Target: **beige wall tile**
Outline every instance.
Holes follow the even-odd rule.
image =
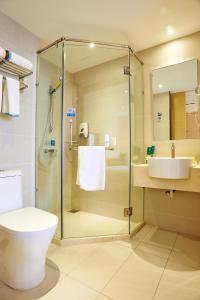
[[[34,151],[35,147],[35,104],[36,90],[35,86],[36,78],[36,52],[40,41],[32,34],[23,27],[18,24],[11,19],[0,12],[0,28],[2,29],[0,33],[0,43],[1,47],[11,50],[28,59],[33,63],[33,74],[25,79],[25,80],[29,88],[20,93],[20,117],[16,118],[6,117],[2,115],[0,117],[0,146],[1,152],[0,165],[0,169],[22,169],[23,191],[23,205],[26,206],[35,205],[35,166],[34,168],[35,155]]]

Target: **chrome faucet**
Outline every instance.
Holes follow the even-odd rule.
[[[172,143],[171,146],[171,158],[175,158],[175,143]]]

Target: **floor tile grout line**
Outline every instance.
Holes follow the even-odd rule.
[[[68,273],[67,274],[65,273],[68,277],[84,285],[89,288],[98,293],[101,293],[103,296],[102,290],[103,292],[103,290],[107,284],[106,282],[105,286],[100,290],[97,290],[84,282],[83,281],[76,278],[71,275],[71,273],[76,269],[73,269],[73,271],[71,271]],[[131,252],[125,260],[120,264],[119,268],[118,267],[117,269],[112,276],[108,281],[108,283],[117,272],[118,270],[126,261],[132,254],[131,250],[130,248],[130,252]],[[117,245],[123,248],[124,246],[121,245]],[[95,249],[94,250],[94,251],[98,249],[97,248]],[[79,265],[80,266],[82,263],[79,264]],[[128,247],[125,248],[129,249]],[[84,259],[86,260],[89,258]],[[105,294],[104,296],[106,296]],[[101,245],[102,247],[102,244]]]
[[[110,278],[108,281],[101,290],[100,293],[101,293],[105,296],[106,296],[103,292],[107,286],[111,281],[117,274],[123,266],[128,260],[130,258],[132,254],[132,251],[128,256],[120,265],[114,273]]]
[[[152,299],[153,300],[155,299],[158,289],[159,286],[162,279],[167,265],[169,261],[171,255],[173,251],[175,245],[178,238],[178,233],[176,233],[176,237],[173,244],[170,252],[168,256],[165,264],[163,268],[163,271],[162,272],[156,288],[153,296]]]
[[[71,276],[68,274],[67,277],[76,282],[77,282],[85,287],[86,287],[91,290],[97,293],[97,294],[101,294],[101,292],[90,286],[84,282]]]
[[[153,225],[147,224],[145,225],[149,225],[153,227],[148,230],[148,231],[141,240],[144,240],[147,235],[148,235],[150,231],[157,228],[158,227]],[[138,234],[140,232],[139,230]]]
[[[114,300],[114,299],[109,297],[105,295],[100,292],[94,300],[97,300],[100,295],[104,296],[105,297],[109,299],[107,300]]]
[[[100,293],[105,296],[107,297],[108,296],[103,293],[103,292],[107,286],[111,281],[117,274],[123,266],[126,263],[133,253],[132,251],[136,249],[146,236],[152,229],[153,228],[149,229],[147,233],[144,235],[143,239],[141,239],[138,243],[138,244],[134,249],[130,248],[131,253],[128,256],[120,265],[118,269],[116,271],[111,277],[105,285],[101,290]],[[137,235],[136,233],[135,238]],[[127,248],[129,248],[128,246]]]
[[[133,249],[119,244],[118,245],[122,247],[127,247],[125,248],[130,249],[130,253],[128,256],[120,265],[108,281],[100,291],[95,289],[81,281],[71,276],[71,273],[77,268],[90,257],[93,256],[95,251],[99,249],[103,246],[104,242],[99,244],[95,249],[91,251],[90,256],[89,255],[78,264],[78,265],[68,272],[67,273],[60,270],[64,275],[61,281],[66,277],[68,277],[75,281],[76,281],[90,289],[99,294],[101,294],[106,297],[108,296],[104,294],[103,295],[103,291],[113,278],[120,270],[122,267],[133,253],[132,251],[136,249],[143,241],[147,234],[154,228],[150,228],[144,236],[138,243],[136,247]],[[110,241],[111,244],[114,241]],[[49,256],[48,258],[51,260],[51,259]],[[97,298],[99,296],[98,294]],[[112,300],[112,298],[109,299]]]
[[[103,292],[107,286],[111,281],[117,274],[123,266],[128,260],[131,256],[133,254],[134,250],[136,250],[143,241],[147,235],[148,235],[150,231],[156,228],[156,226],[153,226],[153,228],[149,229],[142,239],[139,238],[139,240],[137,245],[133,250],[131,247],[131,252],[130,254],[125,260],[119,267],[109,280],[102,289],[101,292],[102,295],[106,296],[108,296],[103,293]]]
[[[103,291],[107,285],[112,279],[121,267],[132,254],[131,252],[129,255],[120,265],[111,277],[102,289],[98,290],[97,290],[84,282],[82,280],[75,278],[69,274],[67,276],[76,281],[93,290],[94,291],[103,295],[105,296],[107,296],[103,294]]]
[[[141,240],[140,237],[137,245],[134,249],[127,247],[128,248],[129,248],[131,252],[128,257],[124,260],[116,271],[108,281],[103,288],[102,288],[100,293],[105,296],[107,297],[108,296],[103,293],[103,292],[107,286],[111,281],[117,274],[123,266],[131,256],[132,255],[134,250],[138,248],[139,246],[143,241],[143,240],[146,236],[153,228],[150,228],[146,234],[145,234]],[[136,233],[135,238],[137,235]],[[125,245],[124,247],[126,247]]]
[[[100,249],[102,247],[104,242],[102,243],[100,243],[99,247],[96,248],[92,251],[91,251],[90,255],[86,258],[82,260],[83,261],[79,263],[81,264],[79,264],[67,273],[67,275],[70,275],[74,270],[75,272],[75,269],[79,267],[84,262],[88,259],[89,259],[93,256],[95,251]],[[125,246],[119,245],[120,247],[124,247]],[[112,243],[112,242],[113,241],[109,242]],[[128,248],[127,246],[126,248]]]
[[[132,239],[136,238],[140,231],[138,231],[138,232],[127,240],[117,240],[113,240],[113,242],[115,242],[121,245],[122,246],[130,249],[131,239],[132,241]],[[139,238],[140,241],[138,243],[144,242],[143,241],[146,236],[150,231],[151,229],[152,231],[152,227],[150,230],[149,228],[149,231],[145,234],[143,238]],[[124,241],[124,242],[128,241],[126,242],[130,243],[128,246],[125,245],[119,242],[123,242]],[[149,224],[147,224],[145,225],[140,229],[142,230],[142,228],[143,228],[147,225]],[[139,245],[135,246],[138,247],[138,246]],[[134,249],[136,249],[135,247]]]
[[[69,275],[85,261],[90,257],[93,256],[94,253],[92,252],[94,252],[99,248],[101,247],[97,247],[91,251],[88,255],[87,257],[83,258],[84,259],[69,271],[67,272],[63,272],[59,267],[60,272],[61,272],[66,275],[68,276]],[[48,259],[52,260],[53,261],[52,259],[48,257]]]

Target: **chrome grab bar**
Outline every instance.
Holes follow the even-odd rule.
[[[70,141],[69,150],[72,150],[73,148],[73,144],[75,143],[79,144],[79,142],[77,141],[73,141],[73,127],[72,123],[73,125],[73,120],[71,120],[73,119],[69,120],[70,130]]]
[[[116,149],[113,147],[105,147],[105,150],[108,151],[109,150],[110,151],[114,151]],[[73,150],[78,150],[78,147],[73,147]]]
[[[79,141],[73,141],[73,120],[71,120],[73,119],[69,120],[70,132],[70,142],[64,142],[67,144],[69,143],[69,148],[70,152],[72,150],[78,150],[78,145],[79,147],[80,143]],[[105,151],[106,150],[114,151],[116,149],[113,147],[105,147]],[[75,146],[74,148],[74,144],[77,144],[76,148]]]

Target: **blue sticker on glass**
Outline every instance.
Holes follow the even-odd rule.
[[[68,108],[67,111],[66,116],[73,117],[77,116],[76,115],[76,109],[74,108]]]

